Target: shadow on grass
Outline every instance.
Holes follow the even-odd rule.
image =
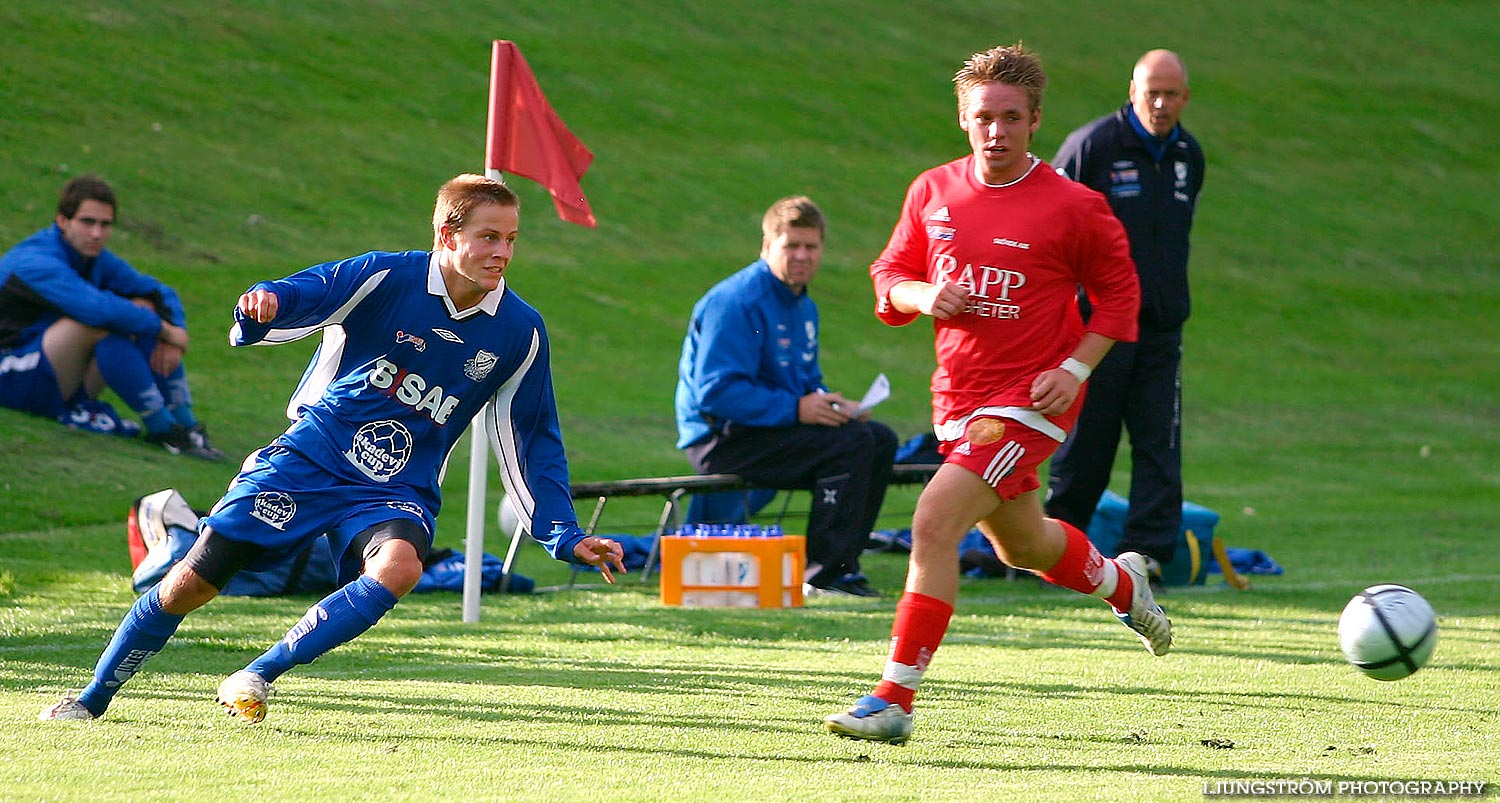
[[[462,703],[451,697],[402,695],[325,688],[273,701],[272,717],[255,728],[257,737],[316,742],[334,737],[344,742],[369,744],[372,753],[390,752],[394,740],[430,755],[446,755],[458,745],[488,747],[499,753],[519,747],[538,753],[561,751],[605,757],[614,754],[714,762],[739,761],[821,766],[840,759],[818,745],[837,751],[847,745],[861,752],[844,760],[862,762],[879,753],[882,760],[909,767],[1006,772],[1108,772],[1201,779],[1209,786],[1217,779],[1246,779],[1245,768],[1204,769],[1185,756],[1180,763],[1163,759],[1163,749],[1216,749],[1188,736],[1165,742],[1158,740],[1134,742],[1100,735],[1017,733],[966,733],[960,740],[947,739],[938,753],[871,743],[837,741],[822,732],[817,719],[764,713],[775,704],[749,704],[755,711],[732,710],[715,717],[683,715],[609,705],[575,705],[507,702],[481,693],[474,702]],[[517,725],[496,730],[460,726],[443,735],[415,732],[398,727],[370,727],[372,717],[444,717],[457,723]],[[1384,778],[1376,765],[1355,774],[1255,769],[1252,776],[1259,781],[1317,781],[1361,783]],[[672,733],[701,732],[707,737],[694,743],[702,746],[727,729],[758,738],[732,741],[724,748],[639,742],[642,727]],[[1116,748],[1116,761],[1058,762],[1054,751],[1038,758],[1038,746],[1051,743],[1078,746],[1081,752],[1102,744]],[[278,706],[293,706],[318,713],[318,728],[295,724],[295,717],[276,717]],[[205,696],[173,691],[155,691],[142,695],[156,700],[195,704],[206,701]],[[120,728],[152,727],[150,718],[119,717],[106,721]],[[609,742],[609,734],[615,730],[633,732],[638,743]],[[584,736],[568,739],[547,725],[566,725]],[[1420,783],[1424,780],[1403,775],[1389,779]],[[543,725],[541,736],[527,732],[530,725]],[[983,756],[958,756],[960,750],[984,752]],[[347,716],[362,717],[359,723],[338,718]]]

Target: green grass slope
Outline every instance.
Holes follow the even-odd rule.
[[[661,610],[648,587],[485,602],[485,624],[460,627],[454,599],[410,600],[366,639],[295,675],[266,729],[182,726],[206,716],[204,690],[285,629],[307,600],[226,600],[201,614],[98,729],[49,730],[27,722],[49,694],[78,681],[129,600],[120,518],[133,497],[172,485],[207,506],[234,468],[199,464],[0,410],[0,717],[15,734],[0,799],[156,800],[190,787],[227,799],[333,800],[385,755],[393,800],[470,799],[1118,799],[1119,783],[1148,790],[1146,799],[1201,799],[1203,781],[1230,778],[1481,778],[1495,767],[1497,621],[1490,591],[1500,576],[1494,527],[1500,519],[1500,264],[1494,245],[1500,89],[1493,79],[1500,6],[1472,2],[1040,3],[813,0],[794,4],[555,0],[548,2],[13,2],[0,6],[0,248],[47,224],[60,183],[85,171],[109,177],[123,196],[114,250],[184,292],[194,339],[188,359],[201,414],[228,452],[244,455],[284,428],[283,407],[313,344],[230,351],[223,336],[235,296],[253,281],[370,249],[427,248],[432,193],[450,175],[482,167],[490,40],[516,40],[560,114],[597,156],[583,183],[600,223],[593,231],[557,221],[545,192],[518,178],[526,213],[510,285],[543,311],[552,334],[557,388],[575,480],[687,472],[672,443],[671,397],[681,333],[694,298],[757,254],[759,214],[780,195],[810,193],[832,218],[826,265],[814,289],[825,319],[824,361],[832,386],[856,394],[881,370],[895,388],[881,415],[906,436],[926,427],[931,333],[921,325],[893,331],[874,322],[866,266],[883,245],[911,177],[965,151],[948,80],[968,52],[1021,39],[1042,54],[1051,78],[1035,152],[1049,158],[1068,130],[1123,103],[1131,63],[1151,46],[1178,49],[1190,65],[1194,98],[1184,120],[1206,147],[1210,170],[1193,242],[1194,311],[1184,361],[1187,496],[1224,514],[1220,531],[1232,544],[1264,548],[1289,569],[1246,594],[1177,592],[1170,601],[1183,646],[1166,661],[1148,662],[1095,605],[1022,584],[967,583],[953,635],[936,662],[918,739],[906,752],[844,745],[816,734],[815,720],[866,684],[882,659],[891,603],[822,603],[783,614]],[[1330,637],[1339,607],[1359,587],[1382,580],[1418,586],[1443,616],[1444,638],[1432,667],[1402,684],[1371,684],[1344,666]],[[461,541],[464,470],[450,471],[439,543]],[[613,504],[603,528],[641,531],[652,511]],[[877,558],[869,567],[884,588],[899,586],[901,562]],[[556,580],[559,567],[527,553],[522,570]],[[160,778],[160,753],[203,757]],[[911,496],[894,494],[888,525],[909,516]],[[310,778],[309,792],[263,779]]]

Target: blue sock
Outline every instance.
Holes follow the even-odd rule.
[[[149,433],[156,434],[170,429],[176,421],[166,407],[166,400],[151,371],[147,359],[134,339],[121,335],[110,335],[99,341],[94,350],[96,363],[107,385],[118,394],[122,401],[139,415]]]
[[[193,410],[191,395],[186,375],[185,364],[180,364],[175,371],[165,377],[158,379],[157,384],[165,396],[167,408],[177,423],[188,429],[195,427],[198,423]]]
[[[310,663],[334,648],[353,639],[367,630],[396,605],[398,598],[373,579],[362,575],[314,605],[284,637],[245,668],[272,682],[295,665]]]
[[[142,666],[145,662],[158,653],[176,631],[185,616],[166,612],[162,609],[157,586],[153,587],[139,598],[123,618],[112,639],[100,657],[95,669],[94,679],[77,698],[80,703],[97,717],[102,715],[118,691]]]

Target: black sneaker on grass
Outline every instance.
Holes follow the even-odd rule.
[[[224,453],[210,444],[200,424],[191,429],[178,425],[173,425],[170,429],[159,433],[149,434],[145,437],[147,443],[159,446],[173,455],[184,455],[215,462],[223,462],[226,458]]]
[[[881,593],[870,586],[866,577],[862,574],[848,573],[827,582],[820,578],[815,578],[804,587],[804,594],[817,596],[822,595],[838,595],[860,597],[880,597]]]

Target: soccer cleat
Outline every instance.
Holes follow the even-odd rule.
[[[880,597],[881,593],[869,585],[868,580],[863,574],[855,573],[846,573],[829,582],[814,581],[804,584],[804,596],[829,596]]]
[[[225,454],[210,444],[200,425],[191,430],[180,425],[174,425],[169,429],[158,433],[148,434],[145,438],[147,443],[159,446],[171,454],[189,456],[213,462],[222,462],[225,458]]]
[[[824,721],[826,728],[833,734],[846,738],[883,742],[898,746],[904,744],[909,738],[913,728],[914,714],[906,712],[898,705],[872,695],[868,695],[858,699],[850,709],[826,717]]]
[[[258,674],[245,670],[240,670],[227,677],[220,685],[217,692],[217,701],[224,706],[228,714],[247,724],[256,724],[263,720],[267,711],[267,700],[272,693],[271,684]]]
[[[64,695],[59,702],[38,713],[38,720],[43,721],[72,720],[93,720],[97,718],[93,713],[76,700],[76,693],[69,693]]]
[[[138,435],[142,429],[136,421],[122,419],[109,403],[98,400],[84,400],[76,403],[66,412],[58,416],[58,421],[70,428],[102,434],[112,434],[132,438]]]
[[[1163,610],[1155,601],[1148,577],[1147,558],[1139,553],[1126,552],[1115,558],[1117,566],[1129,574],[1133,584],[1132,601],[1128,612],[1114,611],[1122,623],[1137,633],[1150,652],[1157,656],[1166,655],[1173,643],[1171,623]]]
[[[193,455],[216,462],[221,462],[227,459],[227,455],[212,444],[208,437],[205,427],[200,423],[188,429],[189,442],[197,452]]]

